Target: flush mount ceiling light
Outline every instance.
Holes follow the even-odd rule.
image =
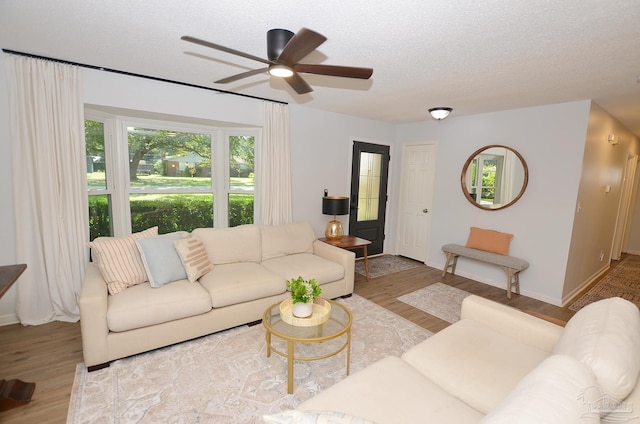
[[[268,71],[270,75],[271,75],[284,78],[289,77],[293,75],[293,70],[289,67],[285,65],[276,64],[270,66]]]
[[[446,118],[450,113],[453,109],[452,108],[444,107],[435,107],[437,108],[433,108],[429,109],[429,112],[434,119],[438,120],[442,120]]]

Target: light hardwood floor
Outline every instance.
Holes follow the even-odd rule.
[[[79,323],[55,322],[38,326],[11,325],[0,327],[0,378],[20,380],[37,383],[31,403],[5,412],[0,412],[0,423],[65,423],[77,363],[82,363],[82,349]],[[511,300],[507,300],[505,290],[486,285],[463,277],[448,275],[442,279],[441,271],[420,264],[417,268],[368,280],[357,273],[354,292],[435,333],[446,327],[448,323],[396,300],[400,296],[438,282],[442,282],[474,294],[525,310],[529,310],[567,321],[574,313],[566,308],[561,308],[523,296],[513,295]]]

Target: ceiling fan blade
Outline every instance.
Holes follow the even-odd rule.
[[[223,46],[203,40],[194,37],[188,36],[182,36],[181,38],[182,40],[190,42],[221,51],[239,56],[261,62],[267,64],[271,64],[271,62],[265,59]]]
[[[215,83],[224,84],[229,83],[248,77],[262,73],[266,73],[267,72],[269,68],[267,67],[268,68],[263,68],[252,70],[238,74],[225,78],[215,81],[213,82]]]
[[[373,72],[372,68],[351,67],[330,65],[314,64],[297,64],[292,68],[297,72],[308,73],[331,76],[364,79],[370,78]]]
[[[305,94],[313,91],[310,85],[298,74],[294,72],[292,76],[284,78],[285,81],[299,94]]]
[[[327,40],[326,37],[314,31],[302,27],[288,42],[278,57],[278,62],[290,65],[293,65],[306,56]]]

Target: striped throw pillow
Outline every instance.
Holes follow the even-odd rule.
[[[113,295],[121,292],[131,286],[142,283],[148,280],[146,271],[139,251],[136,244],[136,240],[140,238],[153,237],[158,235],[158,226],[131,235],[122,237],[98,237],[88,244],[92,251],[92,257],[97,263],[103,277],[107,284],[109,293]]]
[[[208,257],[203,243],[198,239],[194,237],[189,237],[174,241],[174,245],[184,267],[189,281],[194,282],[203,275],[211,271],[213,267]]]

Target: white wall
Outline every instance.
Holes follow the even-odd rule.
[[[262,126],[263,119],[262,108],[262,101],[198,88],[117,74],[89,69],[83,69],[85,103],[95,105],[180,116],[204,119],[233,125]]]
[[[568,300],[583,288],[585,282],[591,282],[609,267],[610,260],[622,190],[623,177],[628,157],[637,155],[640,147],[638,139],[599,105],[593,102],[590,109],[582,167],[582,177],[578,189],[575,216],[563,294],[563,299]],[[612,145],[607,142],[609,133],[621,139],[618,145]],[[606,193],[605,186],[610,186],[610,191]],[[603,252],[603,260],[599,259]]]
[[[465,244],[471,225],[514,234],[509,254],[528,260],[531,266],[520,274],[521,294],[560,305],[573,221],[573,213],[580,176],[590,101],[577,102],[467,116],[456,117],[454,112],[447,120],[398,125],[396,139],[399,144],[424,141],[437,143],[437,166],[431,232],[429,236],[428,265],[438,268],[444,265],[445,257],[440,248],[445,243]],[[471,205],[463,195],[460,182],[462,168],[469,155],[479,148],[490,144],[501,144],[514,148],[523,156],[529,167],[529,184],[523,196],[516,204],[503,210],[485,211]],[[456,273],[501,288],[506,288],[506,274],[498,267],[462,258],[458,263]]]
[[[293,209],[293,216],[296,221],[306,220],[310,222],[318,236],[323,236],[327,222],[334,218],[322,214],[322,196],[326,187],[330,195],[350,195],[351,167],[353,140],[368,142],[386,145],[391,145],[394,137],[394,125],[291,105],[290,108]],[[394,244],[393,238],[390,234],[385,243],[385,252],[390,252]],[[349,220],[348,216],[338,216],[346,231]],[[387,234],[393,231],[393,226],[389,227],[394,218],[387,215]],[[390,188],[393,183],[393,176],[390,170]],[[388,204],[388,213],[392,208]]]

